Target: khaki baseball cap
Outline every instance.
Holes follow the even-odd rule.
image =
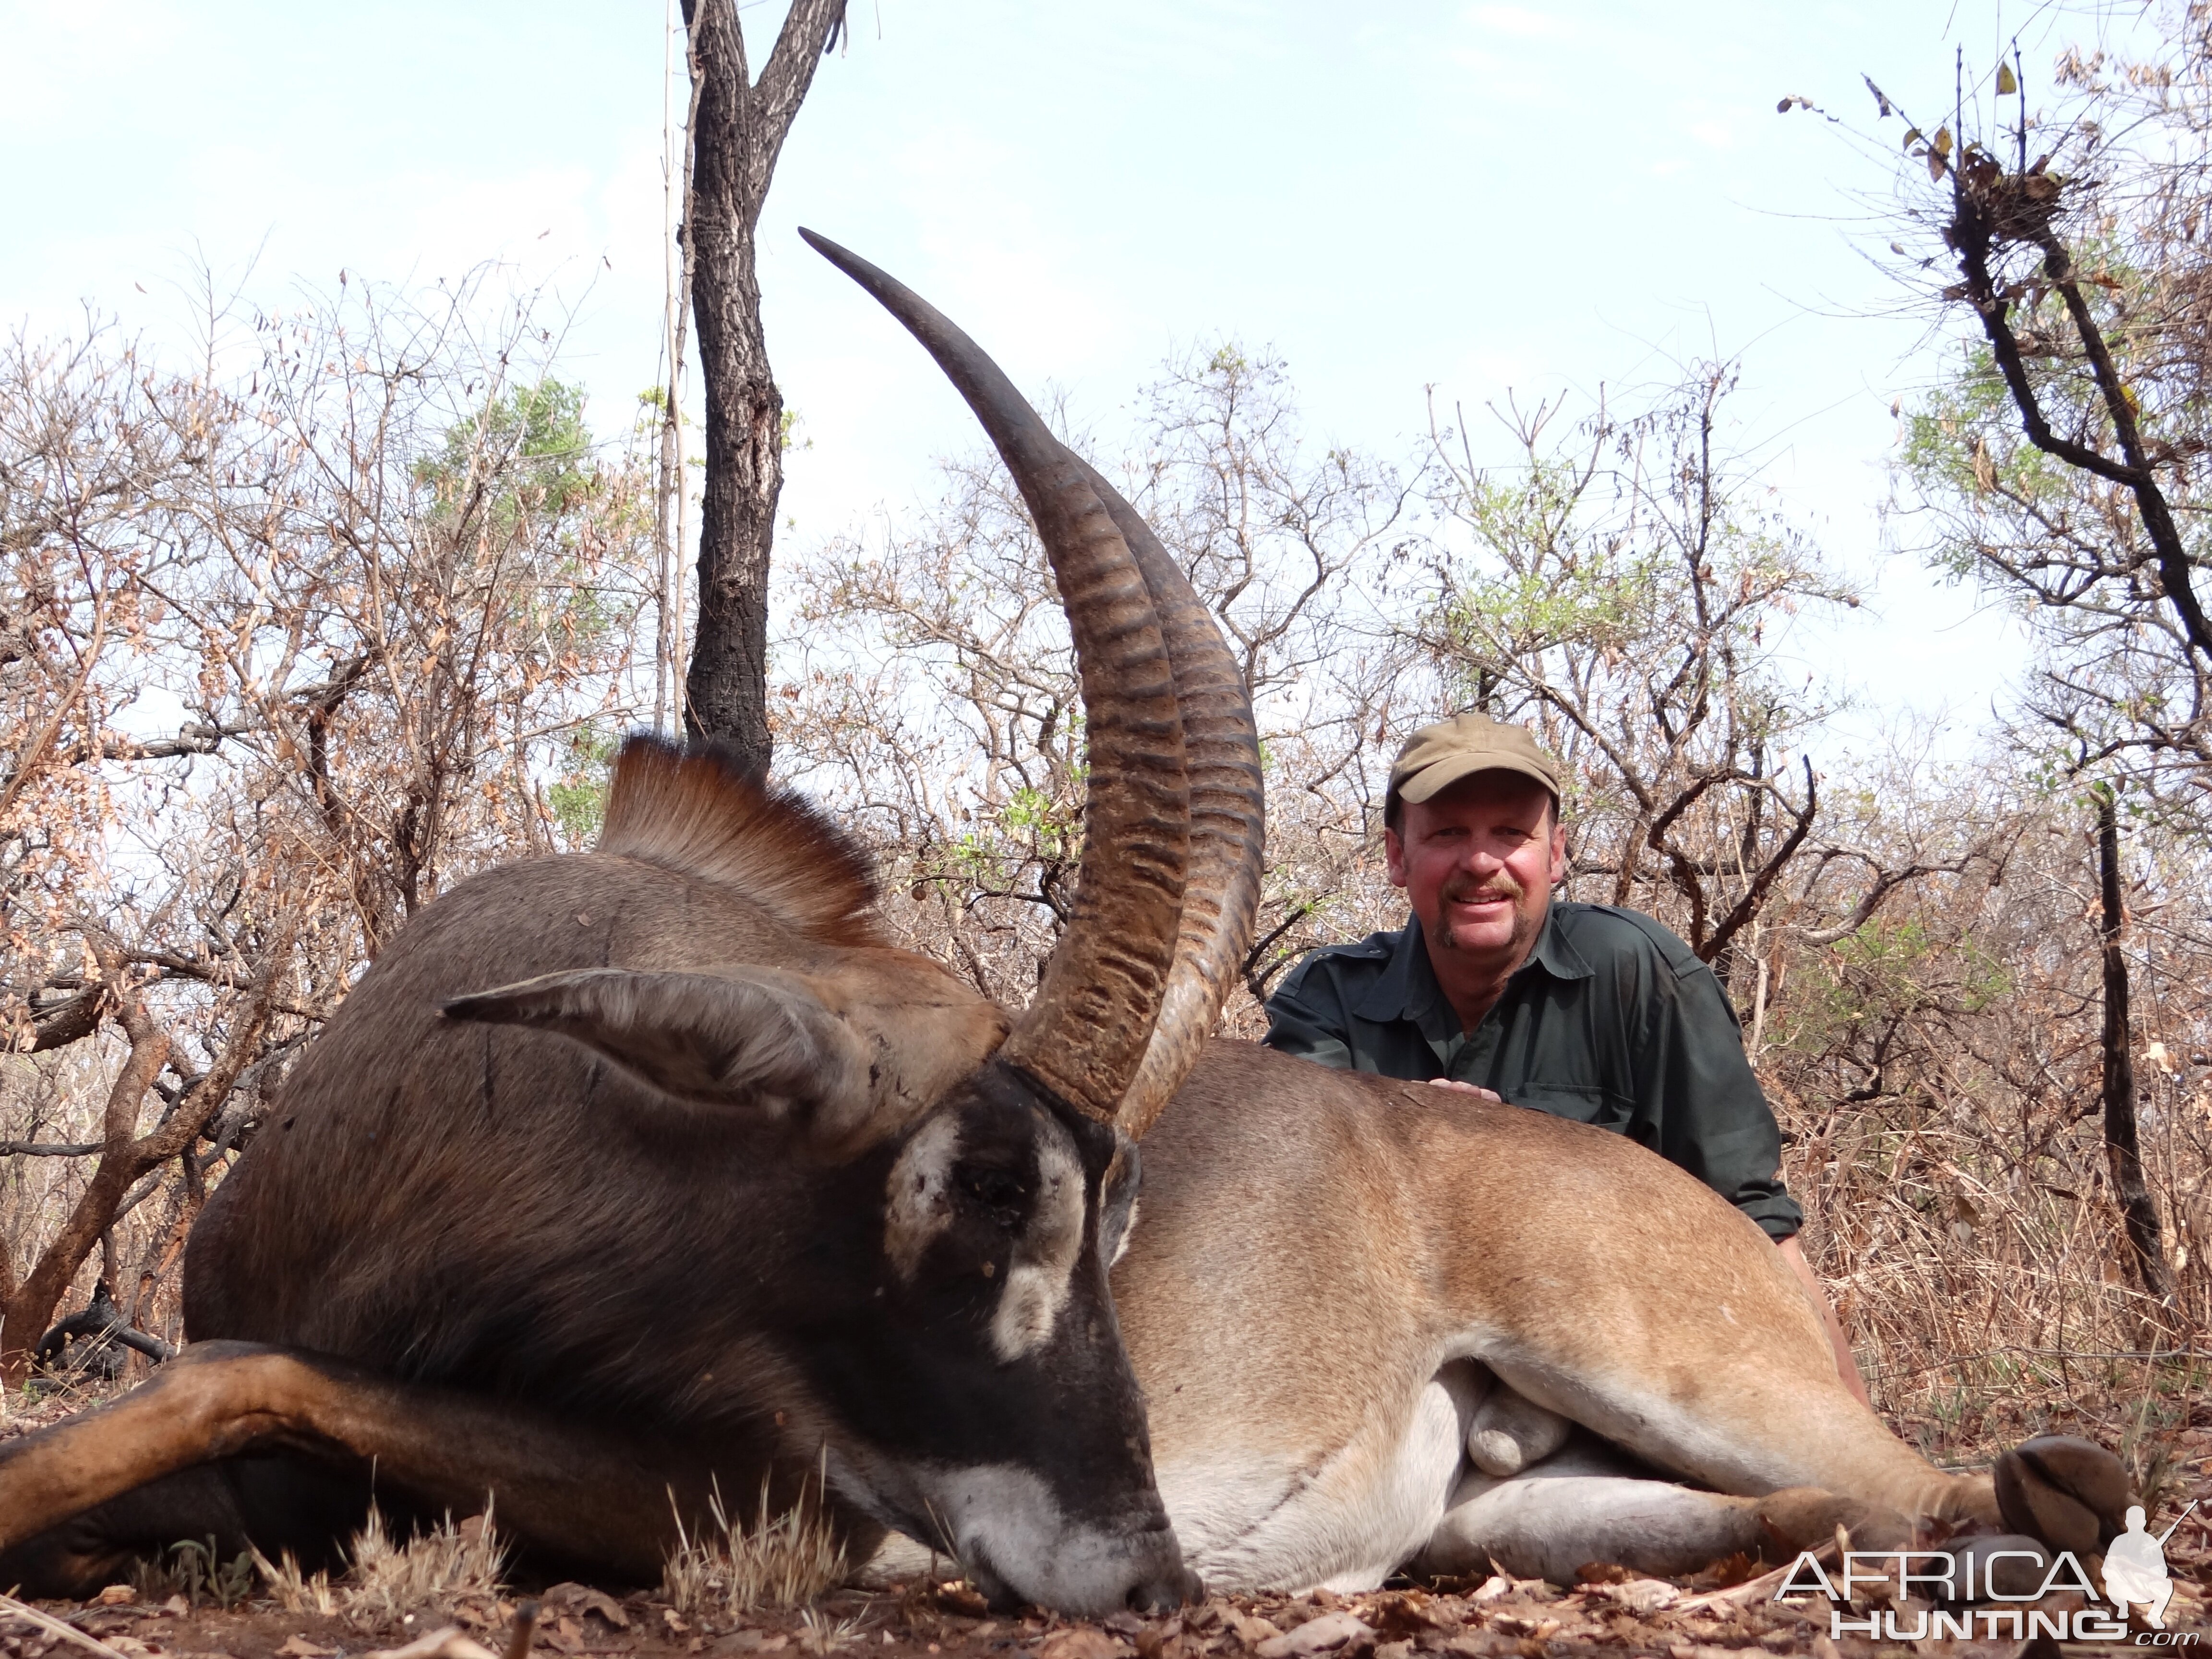
[[[1559,766],[1553,756],[1538,744],[1528,727],[1501,723],[1479,713],[1467,713],[1420,729],[1405,744],[1393,766],[1386,793],[1386,805],[1398,799],[1423,803],[1458,781],[1480,771],[1496,769],[1514,772],[1540,782],[1558,800],[1561,793]]]

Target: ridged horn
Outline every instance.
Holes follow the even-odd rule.
[[[1089,781],[1075,908],[1029,1009],[1020,1017],[998,1055],[1093,1119],[1111,1124],[1154,1030],[1178,937],[1190,841],[1190,799],[1174,675],[1147,582],[1115,520],[1081,467],[984,351],[938,311],[873,264],[804,228],[806,241],[875,298],[928,350],[985,428],[1024,498],[1054,571],[1076,648],[1086,725]]]
[[[1191,848],[1177,944],[1159,1016],[1143,1060],[1120,1105],[1119,1125],[1132,1138],[1142,1139],[1194,1064],[1250,949],[1256,922],[1264,847],[1264,792],[1255,718],[1243,676],[1212,616],[1141,515],[1107,480],[1078,458],[1079,465],[1122,533],[1151,591],[1170,656],[1183,728],[1191,801]]]

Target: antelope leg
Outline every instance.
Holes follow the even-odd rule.
[[[359,1477],[373,1467],[374,1485],[419,1512],[476,1513],[491,1496],[501,1526],[532,1551],[637,1578],[657,1579],[678,1521],[703,1513],[714,1486],[713,1460],[651,1437],[610,1435],[513,1404],[381,1377],[339,1361],[246,1343],[209,1342],[191,1346],[147,1383],[112,1403],[0,1447],[0,1575],[10,1562],[55,1561],[57,1551],[19,1548],[96,1507],[159,1481],[154,1508],[166,1492],[193,1519],[210,1513],[208,1490],[181,1474],[218,1461],[264,1459],[274,1453]],[[291,1540],[261,1538],[246,1514],[244,1526],[266,1549]],[[155,1532],[149,1541],[165,1544],[190,1533]],[[155,1516],[131,1524],[159,1527]]]
[[[289,1552],[305,1571],[343,1570],[345,1546],[365,1523],[373,1498],[368,1468],[342,1470],[282,1455],[247,1455],[179,1469],[83,1510],[9,1548],[0,1548],[0,1590],[42,1596],[90,1595],[96,1588],[129,1578],[134,1559],[162,1553],[181,1540],[206,1547],[217,1562],[231,1562],[252,1545],[274,1559]],[[422,1517],[387,1492],[382,1504],[387,1520],[402,1535]]]
[[[1754,1502],[1652,1480],[1620,1477],[1522,1474],[1468,1496],[1459,1495],[1409,1571],[1419,1577],[1482,1577],[1493,1570],[1572,1586],[1580,1566],[1608,1562],[1650,1577],[1685,1576],[1735,1553],[1758,1553],[1760,1538]]]
[[[1486,1572],[1492,1561],[1508,1573],[1571,1585],[1580,1566],[1607,1562],[1657,1577],[1682,1576],[1738,1553],[1774,1559],[1832,1540],[1838,1524],[1848,1528],[1856,1547],[1874,1550],[1904,1548],[1913,1544],[1913,1528],[1903,1515],[1818,1489],[1789,1488],[1757,1498],[1713,1492],[1673,1482],[1621,1449],[1577,1431],[1561,1450],[1504,1479],[1472,1467],[1464,1467],[1442,1518],[1411,1570],[1424,1576],[1465,1576]]]

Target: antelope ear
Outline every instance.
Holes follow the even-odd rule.
[[[857,1105],[864,1113],[870,1092],[866,1055],[856,1034],[799,976],[762,968],[709,975],[601,968],[558,972],[445,1001],[440,1009],[447,1018],[530,1026],[558,1033],[588,1046],[639,1079],[678,1098],[714,1106],[748,1105],[781,1116],[795,1106],[819,1128],[842,1129]]]

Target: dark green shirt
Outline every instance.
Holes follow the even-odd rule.
[[[1624,1133],[1705,1181],[1779,1240],[1798,1231],[1803,1215],[1778,1176],[1780,1139],[1775,1119],[1747,1060],[1735,1014],[1715,975],[1679,938],[1651,918],[1623,908],[1554,901],[1534,948],[1474,1031],[1465,1031],[1435,976],[1419,923],[1309,954],[1267,1001],[1268,1046],[1330,1066],[1412,1080],[1450,1079],[1490,1089],[1506,1101]]]

